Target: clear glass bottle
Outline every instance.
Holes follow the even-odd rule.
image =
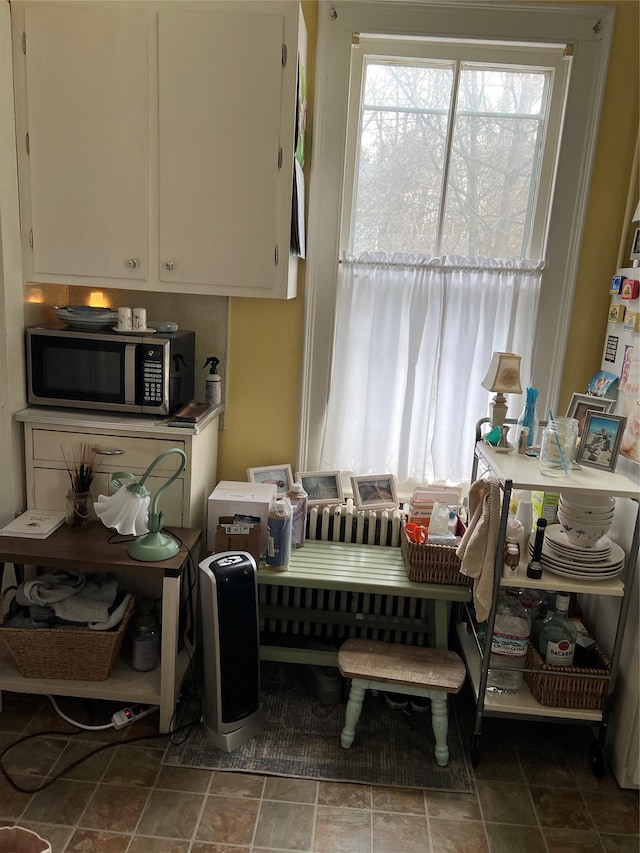
[[[543,622],[555,609],[555,599],[556,591],[545,590],[542,594],[541,600],[532,618],[531,633],[531,640],[535,647],[540,651],[540,635]]]
[[[572,666],[575,653],[576,638],[577,630],[575,625],[569,620],[568,615],[570,597],[569,593],[557,592],[556,597],[555,609],[544,619],[540,632],[540,653],[545,663],[554,666]]]
[[[522,684],[530,627],[529,615],[518,600],[518,593],[510,594],[500,589],[497,604],[493,635],[492,637],[487,690],[491,692],[512,694],[518,692]]]

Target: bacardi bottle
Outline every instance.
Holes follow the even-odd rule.
[[[550,613],[543,622],[540,634],[540,653],[546,664],[554,666],[572,666],[575,652],[577,629],[573,622],[568,619],[568,613],[570,597],[568,593],[558,592],[556,595],[555,610]]]

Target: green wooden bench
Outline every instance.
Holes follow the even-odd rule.
[[[260,621],[289,621],[341,627],[344,637],[362,635],[367,628],[425,634],[427,639],[426,645],[440,649],[447,649],[448,629],[451,603],[470,601],[471,589],[466,586],[412,582],[408,579],[400,548],[309,540],[302,548],[293,550],[288,571],[275,572],[263,567],[258,570],[258,585],[263,586],[296,588],[405,597],[428,600],[426,618],[382,613],[311,608],[288,603],[278,604],[260,602]],[[337,666],[337,651],[303,648],[283,635],[276,644],[261,644],[260,653],[262,659],[333,666]]]

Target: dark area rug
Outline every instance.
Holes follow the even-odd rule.
[[[348,751],[340,747],[340,734],[344,724],[345,702],[324,706],[317,699],[304,666],[264,662],[261,667],[262,700],[266,721],[263,732],[229,754],[208,743],[202,726],[196,726],[183,744],[168,744],[162,764],[213,770],[224,770],[310,779],[447,791],[467,792],[472,790],[471,779],[455,713],[454,703],[450,701],[448,742],[450,755],[448,767],[438,767],[434,755],[434,743],[430,713],[414,713],[388,709],[382,696],[374,696],[368,690],[355,740]],[[184,707],[181,714],[182,719],[189,719],[190,708]]]

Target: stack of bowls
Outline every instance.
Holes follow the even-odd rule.
[[[572,544],[584,548],[593,547],[607,533],[611,526],[615,509],[615,497],[577,493],[569,495],[560,495],[557,514],[560,524],[566,533],[568,541]]]

